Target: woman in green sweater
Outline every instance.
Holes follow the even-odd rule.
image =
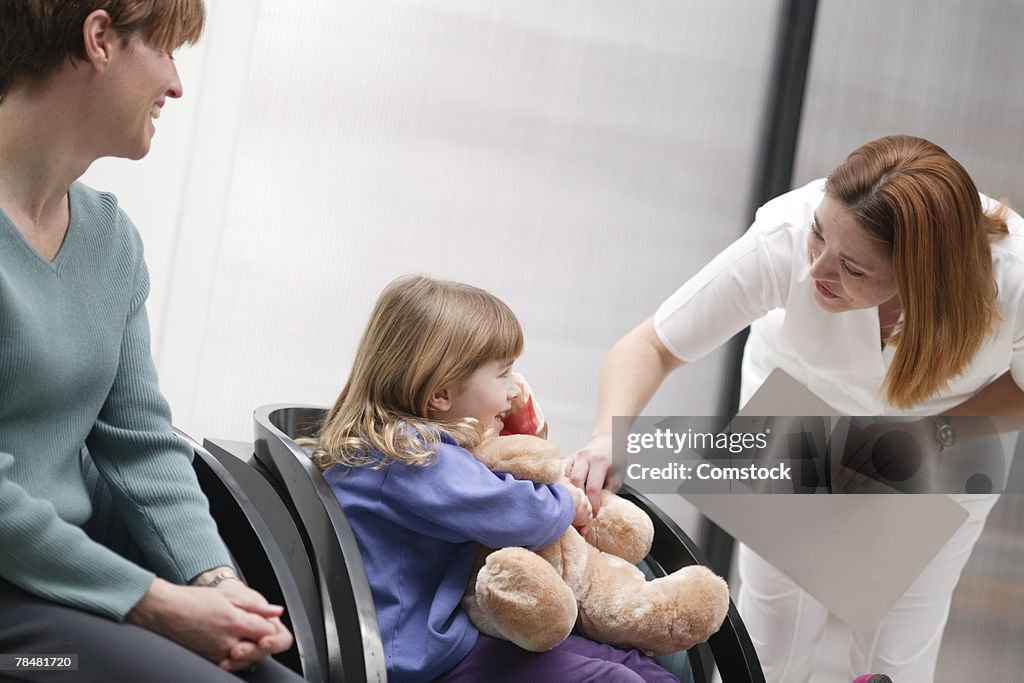
[[[139,235],[112,195],[91,190],[75,180],[98,158],[108,155],[138,159],[147,154],[161,107],[183,91],[170,53],[201,35],[205,15],[202,0],[4,0],[0,8],[0,484],[0,654],[78,654],[77,672],[6,671],[17,680],[134,681],[238,681],[230,671],[243,671],[247,680],[278,681],[302,680],[265,656],[289,648],[293,639],[279,619],[282,610],[237,580],[192,470],[190,450],[172,434],[168,406],[159,391],[150,352],[145,303],[149,286]],[[86,445],[147,561],[144,569],[89,538],[80,527],[92,513],[78,461],[81,446]]]

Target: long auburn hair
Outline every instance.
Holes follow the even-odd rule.
[[[395,460],[414,465],[430,465],[440,440],[439,431],[445,431],[465,448],[473,448],[483,436],[483,428],[473,417],[449,422],[430,418],[427,405],[433,392],[444,385],[468,379],[479,367],[492,360],[510,362],[522,354],[523,334],[515,315],[500,299],[481,289],[465,284],[411,275],[394,280],[381,292],[359,345],[349,378],[325,420],[316,439],[306,442],[316,446],[311,458],[322,470],[336,463],[349,467],[367,466],[382,467]]]
[[[1005,206],[986,215],[976,186],[964,168],[942,148],[922,138],[894,134],[868,143],[854,150],[827,178],[825,193],[843,203],[859,225],[891,251],[894,277],[904,319],[887,341],[895,346],[894,356],[881,388],[890,404],[905,409],[921,403],[947,387],[950,380],[964,372],[1000,316],[996,305],[997,288],[992,273],[990,240],[1008,234]]]

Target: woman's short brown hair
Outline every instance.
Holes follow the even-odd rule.
[[[201,36],[205,20],[204,0],[2,0],[0,7],[0,103],[14,85],[24,82],[35,84],[44,80],[66,62],[85,58],[83,35],[83,25],[89,14],[97,10],[104,10],[110,15],[113,26],[126,41],[137,34],[148,44],[170,52],[186,43],[194,44]]]

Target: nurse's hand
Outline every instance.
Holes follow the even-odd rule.
[[[938,471],[940,447],[934,436],[936,426],[929,418],[907,422],[877,422],[858,430],[851,425],[840,460],[840,466],[833,479],[834,489],[839,492],[854,493],[859,492],[868,493],[879,484],[905,493],[934,492]]]
[[[587,527],[593,519],[593,512],[592,507],[588,499],[583,490],[573,485],[569,484],[565,487],[570,491],[574,506],[575,514],[571,524],[578,530],[581,535],[585,536]]]
[[[601,489],[607,489],[614,492],[621,488],[624,472],[613,462],[611,436],[597,435],[583,448],[571,454],[567,459],[566,474],[573,484],[585,490],[595,516],[601,510]]]

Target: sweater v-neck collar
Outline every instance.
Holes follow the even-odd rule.
[[[68,254],[71,250],[73,242],[79,232],[76,227],[81,210],[81,202],[76,184],[72,183],[67,192],[69,208],[69,219],[64,238],[56,254],[52,260],[45,259],[29,242],[23,233],[16,227],[4,210],[0,207],[0,225],[14,234],[34,261],[55,274],[59,274],[62,265],[68,258]]]

